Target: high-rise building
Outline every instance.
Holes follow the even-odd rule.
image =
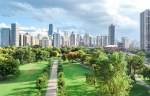
[[[146,51],[150,51],[150,10],[146,10],[140,14],[140,45],[141,49]]]
[[[69,45],[69,36],[68,32],[65,31],[64,34],[64,46],[68,47]]]
[[[79,46],[80,44],[81,37],[80,34],[77,34],[76,39],[76,45]]]
[[[89,47],[91,46],[91,37],[89,36],[90,35],[86,33],[83,38],[84,44],[84,46]]]
[[[16,23],[12,23],[11,26],[10,39],[10,45],[13,45],[17,47],[19,46],[19,28],[17,24]]]
[[[61,37],[59,33],[54,33],[53,36],[53,46],[59,48],[61,47]]]
[[[21,34],[20,32],[19,37],[19,46],[24,46],[24,34],[23,33]]]
[[[129,48],[129,39],[126,37],[122,37],[122,40],[123,46],[126,50],[127,49]]]
[[[53,33],[53,24],[49,24],[48,36],[49,35],[51,35],[52,37]]]
[[[2,28],[1,31],[1,46],[4,47],[11,45],[10,44],[10,28]]]
[[[109,37],[110,35],[109,43],[110,45],[114,45],[115,43],[115,25],[111,24],[109,27]]]
[[[45,47],[47,47],[52,46],[52,43],[51,39],[43,38],[44,39],[40,40],[39,41],[40,46]]]
[[[24,46],[28,46],[31,45],[31,40],[32,36],[27,33],[25,35],[24,33],[23,40],[23,44]]]
[[[75,47],[76,45],[76,37],[73,31],[70,36],[70,45],[71,47]]]

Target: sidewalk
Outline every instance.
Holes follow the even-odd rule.
[[[48,86],[47,91],[45,96],[57,96],[57,70],[58,64],[58,60],[56,60],[53,62],[53,66],[52,66],[50,78],[48,82]]]

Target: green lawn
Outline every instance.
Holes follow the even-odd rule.
[[[84,75],[87,71],[88,73],[88,70],[82,67],[81,66],[81,65],[73,63],[74,64],[65,64],[63,65],[64,71],[65,80],[65,84],[67,96],[96,96],[96,92],[94,87],[92,86],[87,85],[85,81],[85,75]]]
[[[47,66],[48,64],[48,62],[37,62],[39,63],[34,63],[22,65],[20,67],[21,72],[19,76],[13,79],[6,80],[4,81],[0,81],[0,96],[31,96],[29,95],[35,91],[35,81],[37,77],[41,74],[43,68]]]

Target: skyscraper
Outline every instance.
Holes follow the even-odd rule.
[[[83,38],[84,44],[84,46],[89,47],[91,46],[91,38],[89,34],[87,33],[86,32]]]
[[[10,45],[13,45],[18,47],[19,45],[19,28],[17,24],[16,23],[12,23],[11,26],[10,39]]]
[[[114,45],[115,43],[115,25],[111,24],[109,27],[109,37],[110,35],[109,43],[110,45]]]
[[[150,10],[146,10],[140,14],[140,45],[141,49],[148,51],[150,51]]]
[[[53,24],[49,24],[48,36],[49,35],[51,35],[52,37],[53,33]]]
[[[71,47],[75,47],[76,45],[76,37],[73,31],[70,36],[70,45]]]
[[[2,28],[1,31],[1,46],[4,47],[11,45],[10,44],[10,28]]]
[[[61,37],[59,33],[54,33],[53,36],[53,46],[59,48],[61,47]]]

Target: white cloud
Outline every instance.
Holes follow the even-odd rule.
[[[0,23],[0,28],[9,28],[9,26],[5,23]]]

